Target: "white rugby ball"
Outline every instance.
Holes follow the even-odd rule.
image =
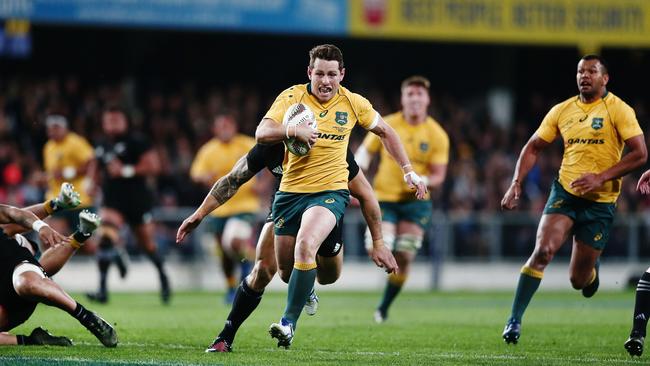
[[[283,124],[288,127],[290,126],[294,126],[305,123],[314,129],[318,128],[317,127],[315,116],[312,110],[306,105],[302,103],[294,103],[286,111],[283,118]],[[299,140],[292,136],[289,138],[284,140],[285,145],[290,152],[299,156],[304,156],[309,152],[310,146],[306,143]],[[293,134],[293,128],[288,133]]]

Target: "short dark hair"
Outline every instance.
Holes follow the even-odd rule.
[[[107,105],[106,105],[103,111],[103,113],[119,113],[123,114],[128,120],[129,115],[127,112],[126,108],[118,104],[109,104]]]
[[[401,90],[402,90],[407,87],[412,85],[419,86],[423,87],[428,90],[430,89],[430,82],[426,77],[419,75],[414,75],[407,78],[402,82],[401,86]]]
[[[595,54],[587,54],[580,59],[586,61],[592,60],[596,60],[600,63],[601,67],[601,72],[604,74],[608,74],[608,70],[609,68],[607,63],[602,56]]]
[[[339,65],[339,70],[343,70],[344,66],[343,56],[341,50],[337,46],[330,44],[322,44],[324,45],[319,45],[312,48],[309,53],[310,60],[308,65],[313,68],[315,61],[317,58],[328,61],[338,61]]]

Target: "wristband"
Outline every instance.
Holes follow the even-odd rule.
[[[38,233],[44,227],[49,227],[49,225],[45,222],[41,220],[37,220],[33,222],[32,227],[33,230]]]
[[[64,179],[69,180],[73,178],[77,175],[76,169],[74,167],[70,166],[65,166],[62,171],[62,175]]]
[[[400,168],[404,171],[405,170],[405,168],[410,167],[411,167],[413,166],[409,163],[408,163],[404,165]]]
[[[124,165],[121,169],[121,176],[124,178],[130,178],[134,176],[135,176],[135,167],[132,165]]]
[[[409,171],[408,173],[405,173],[403,177],[405,182],[408,183],[408,179],[407,179],[410,175],[411,180],[414,185],[418,185],[419,183],[423,182],[422,178],[419,176],[413,171]]]
[[[286,138],[289,139],[289,125],[286,125],[285,132]]]

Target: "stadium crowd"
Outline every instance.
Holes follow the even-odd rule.
[[[0,202],[18,206],[24,206],[42,201],[46,186],[43,170],[43,146],[47,140],[45,120],[49,113],[61,114],[67,118],[71,130],[85,137],[93,144],[101,135],[100,111],[108,104],[122,104],[130,113],[131,130],[139,131],[150,137],[162,162],[163,174],[154,182],[158,206],[171,207],[198,206],[207,189],[194,184],[189,177],[190,166],[199,147],[212,137],[210,127],[214,116],[225,109],[236,114],[241,132],[252,136],[263,113],[273,101],[276,90],[261,90],[251,85],[230,84],[226,87],[201,88],[198,83],[186,81],[174,88],[151,87],[128,77],[114,82],[86,81],[75,75],[43,77],[26,77],[14,75],[0,83]],[[546,95],[532,91],[527,98],[518,99],[512,126],[502,126],[490,120],[486,99],[453,95],[437,88],[433,82],[431,115],[438,120],[449,134],[451,145],[448,175],[443,189],[433,194],[434,207],[451,216],[466,217],[499,211],[500,200],[509,184],[518,153],[550,107],[570,95]],[[562,146],[558,143],[544,153],[525,182],[525,193],[521,204],[522,210],[537,216],[542,210],[548,188],[555,177],[562,155]],[[618,203],[618,213],[640,212],[650,205],[650,200],[639,197],[635,190],[635,183],[640,171],[625,179]],[[399,88],[365,90],[356,85],[355,90],[363,91],[380,113],[387,114],[399,109]],[[642,100],[629,100],[642,125],[649,117]],[[350,144],[354,150],[363,138],[363,130],[356,129]],[[271,187],[262,187],[261,191],[271,192]],[[522,238],[522,245],[528,245],[530,240]]]

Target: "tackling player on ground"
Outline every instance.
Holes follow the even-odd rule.
[[[67,337],[56,337],[39,327],[34,329],[30,335],[13,335],[6,332],[25,322],[33,313],[38,303],[54,306],[67,312],[74,317],[107,347],[115,347],[118,341],[116,333],[112,326],[94,313],[86,309],[67,294],[61,287],[51,280],[49,276],[56,274],[68,260],[96,230],[100,223],[99,215],[83,210],[79,215],[79,227],[69,238],[64,237],[49,227],[42,219],[48,216],[52,209],[56,212],[69,208],[75,208],[79,203],[78,195],[69,183],[64,183],[58,196],[41,204],[22,209],[0,204],[0,221],[2,228],[0,235],[0,345],[48,345],[69,346],[73,344]],[[38,261],[35,257],[39,250],[38,245],[19,234],[33,229],[37,232],[43,246],[47,248]]]

